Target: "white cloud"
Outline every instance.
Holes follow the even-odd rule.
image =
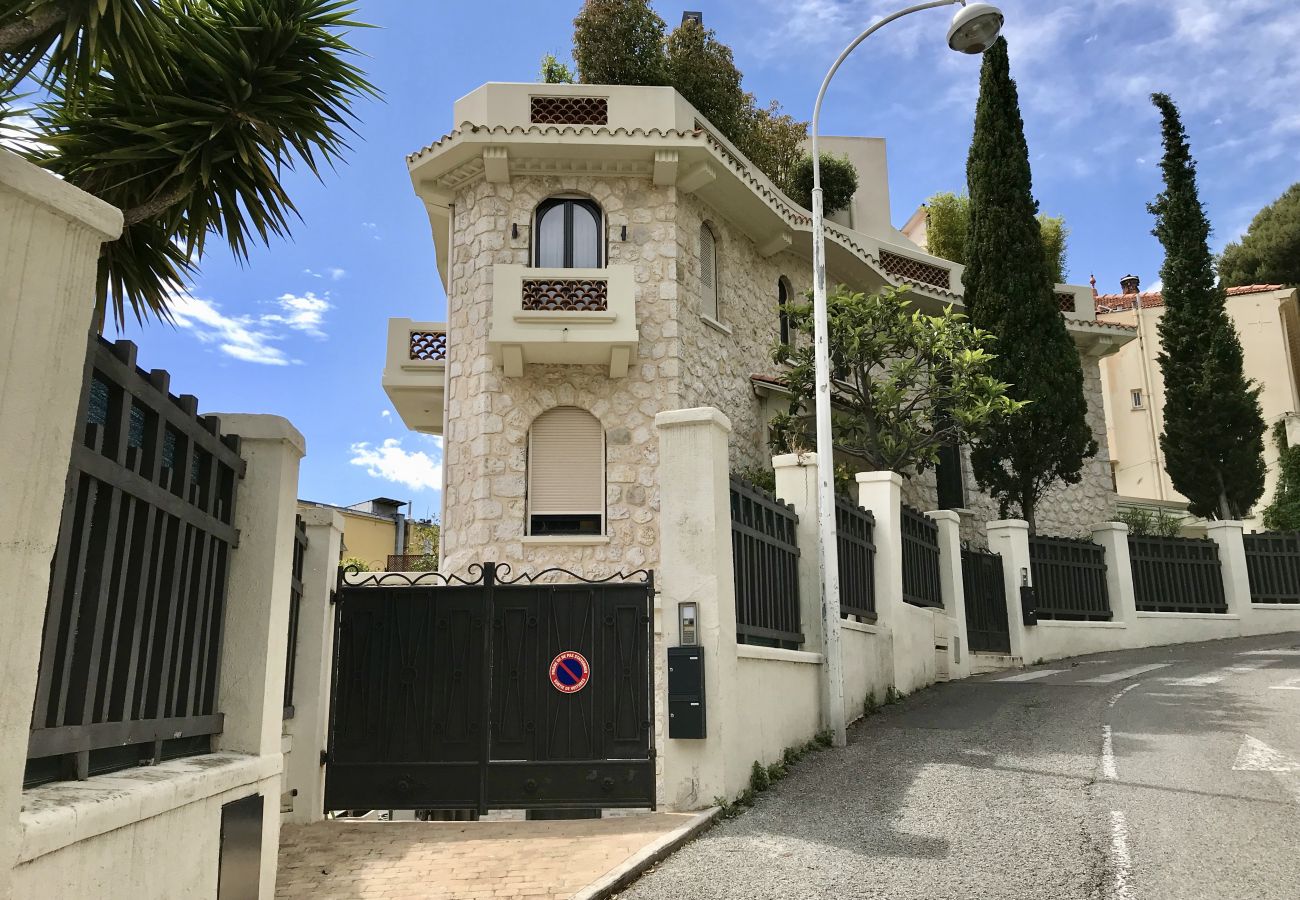
[[[318,279],[323,279],[327,277],[333,281],[339,281],[348,275],[347,271],[340,267],[328,267],[323,274],[310,268],[302,269],[303,274]]]
[[[391,411],[386,409],[380,411],[381,417],[385,419],[391,419]]]
[[[282,312],[261,316],[262,323],[277,323],[317,338],[328,337],[322,329],[325,314],[333,305],[325,298],[318,297],[311,291],[302,296],[286,293],[277,298],[276,302]]]
[[[177,326],[189,330],[202,342],[216,345],[220,352],[239,360],[266,365],[285,366],[293,362],[282,349],[273,345],[280,337],[251,316],[229,316],[221,311],[220,305],[210,300],[197,297],[189,291],[174,293],[170,308]]]
[[[432,454],[421,451],[403,450],[400,439],[390,438],[377,447],[367,442],[353,443],[350,448],[352,456],[350,463],[364,468],[370,476],[403,485],[413,490],[442,489],[441,439],[437,441]]]
[[[362,227],[366,232],[370,234],[373,239],[377,241],[381,240],[381,236],[377,224],[373,222],[362,222]]]
[[[24,155],[42,150],[50,150],[50,146],[39,139],[36,120],[24,111],[0,117],[0,147]],[[1,115],[5,110],[0,110]]]

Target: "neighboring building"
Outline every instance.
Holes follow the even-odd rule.
[[[1161,348],[1157,327],[1164,311],[1164,298],[1159,291],[1140,292],[1139,277],[1130,275],[1121,280],[1122,293],[1096,296],[1098,320],[1135,327],[1137,339],[1101,363],[1105,388],[1107,427],[1116,487],[1120,497],[1157,502],[1162,506],[1187,502],[1172,486],[1159,445],[1165,401],[1163,378],[1157,358]],[[1300,320],[1296,289],[1275,285],[1254,285],[1228,288],[1227,309],[1242,343],[1246,376],[1261,385],[1261,404],[1267,424],[1295,417],[1300,405]],[[1271,500],[1276,482],[1277,452],[1270,435],[1266,435],[1265,458],[1268,468],[1265,492],[1247,526],[1262,528],[1258,512]]]
[[[380,571],[388,568],[390,555],[426,555],[426,549],[417,533],[420,528],[436,527],[430,523],[413,520],[403,513],[403,509],[409,507],[409,502],[388,498],[378,497],[346,507],[304,500],[297,501],[300,509],[323,507],[338,510],[344,519],[344,531],[340,558],[361,560],[372,570]],[[433,552],[437,551],[435,540]]]
[[[444,436],[444,569],[458,572],[477,560],[503,560],[518,566],[565,564],[584,571],[657,565],[658,558],[658,439],[653,418],[661,411],[708,405],[730,418],[732,467],[769,466],[768,421],[789,403],[770,352],[784,326],[781,308],[811,285],[811,215],[786,197],[670,87],[493,84],[482,86],[456,103],[454,131],[408,158],[412,181],[430,216],[438,266],[448,297],[448,323],[391,319],[384,387],[408,428]],[[933,311],[962,301],[962,267],[919,251],[888,223],[888,190],[883,141],[835,137],[826,144],[858,164],[859,188],[850,208],[827,230],[829,280],[867,291],[909,284],[920,307]],[[1061,285],[1057,294],[1084,363],[1091,423],[1101,450],[1079,484],[1051,492],[1038,517],[1044,533],[1075,534],[1114,515],[1098,361],[1133,338],[1131,329],[1095,321],[1089,288]],[[949,464],[947,505],[972,510],[970,536],[982,535],[982,521],[997,518],[997,505],[977,492],[961,458]],[[934,472],[906,485],[908,502],[928,510],[939,506]]]

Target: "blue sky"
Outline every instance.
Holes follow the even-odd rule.
[[[403,156],[451,130],[453,101],[486,81],[534,81],[542,53],[568,54],[577,2],[358,0],[359,17],[380,27],[352,36],[385,100],[358,106],[359,134],[347,162],[322,182],[294,173],[287,180],[303,217],[291,239],[254,252],[245,266],[214,249],[182,304],[181,326],[131,324],[123,334],[141,345],[141,365],[170,370],[174,390],[199,396],[202,410],[272,413],[288,417],[308,438],[299,492],[304,498],[346,504],[381,495],[412,500],[418,517],[439,511],[440,442],[405,431],[379,385],[389,316],[441,321],[446,310],[426,217],[407,177]],[[1159,129],[1148,93],[1168,91],[1181,106],[1200,166],[1202,194],[1215,229],[1215,249],[1244,231],[1254,212],[1300,177],[1300,55],[1300,5],[1282,0],[1001,0],[1034,168],[1035,190],[1044,211],[1065,216],[1070,227],[1069,280],[1083,284],[1094,272],[1103,291],[1117,291],[1119,277],[1132,270],[1150,287],[1163,258],[1144,205],[1159,191]],[[949,13],[939,9],[891,25],[865,44],[840,72],[824,110],[825,132],[882,136],[888,140],[893,218],[900,225],[930,193],[961,188],[977,89],[979,59],[956,56],[943,45]],[[685,8],[703,9],[706,25],[732,46],[747,89],[805,118],[824,70],[842,47],[875,16],[902,4],[901,0],[696,0],[674,5],[654,3],[671,27]]]

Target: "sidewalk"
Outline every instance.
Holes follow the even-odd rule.
[[[657,813],[596,820],[483,822],[327,822],[306,826],[287,825],[282,828],[276,896],[280,900],[378,898],[425,898],[514,900],[604,896],[594,890],[668,841],[677,844],[706,822],[697,814]]]

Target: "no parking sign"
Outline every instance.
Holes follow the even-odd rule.
[[[590,679],[590,665],[583,655],[575,651],[562,651],[552,661],[549,668],[549,678],[554,688],[561,693],[572,694],[581,691]]]

